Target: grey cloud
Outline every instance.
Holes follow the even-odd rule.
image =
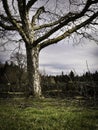
[[[60,64],[56,63],[58,64],[54,64],[50,63],[52,64],[40,64],[41,67],[50,67],[54,69],[58,69],[61,70],[66,68],[64,64]]]
[[[92,71],[94,71],[98,69],[98,45],[96,45],[96,44],[92,42],[92,43],[85,41],[85,43],[81,45],[82,44],[75,46],[73,46],[71,42],[71,44],[65,43],[67,44],[60,43],[62,44],[57,44],[57,46],[51,46],[48,48],[47,48],[44,50],[43,51],[40,58],[41,58],[40,61],[41,68],[43,68],[44,67],[47,72],[50,73],[54,74],[55,73],[61,73],[61,71],[68,72],[71,70],[75,70],[77,74],[78,73],[83,73],[87,71],[87,67],[86,62],[87,60],[89,68]]]
[[[93,54],[94,56],[98,57],[98,49],[94,49]]]

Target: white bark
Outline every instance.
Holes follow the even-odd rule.
[[[40,82],[39,67],[39,48],[37,47],[32,48],[26,47],[27,53],[27,65],[28,79],[28,88],[29,86],[28,90],[29,88],[29,93],[33,95],[35,97],[40,97],[41,95],[41,89]]]

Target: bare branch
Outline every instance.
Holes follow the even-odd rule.
[[[15,8],[14,4],[14,0],[12,0],[12,4],[15,14],[17,11]]]
[[[17,29],[12,25],[11,24],[9,18],[4,16],[5,15],[0,15],[1,20],[0,21],[0,26],[6,30],[12,31]],[[3,21],[3,22],[2,23],[2,21]]]
[[[36,13],[32,18],[32,24],[34,25],[35,24],[35,20],[38,19],[39,19],[40,14],[43,12],[45,12],[45,10],[43,6],[39,8]]]
[[[0,21],[0,26],[6,30],[12,31],[17,29],[13,26],[9,26],[5,24]]]
[[[86,32],[75,32],[79,35],[80,35],[84,36],[81,38],[84,38],[94,41],[98,44],[98,39],[95,38],[90,34]]]
[[[47,40],[44,42],[40,44],[40,50],[45,47],[58,42],[63,39],[69,36],[74,32],[78,30],[83,27],[84,27],[89,24],[98,16],[98,12],[97,12],[90,17],[90,18],[79,24],[65,32],[61,35],[55,38]]]
[[[72,22],[76,20],[77,19],[81,18],[83,15],[84,17],[84,15],[89,8],[91,4],[91,0],[87,0],[87,2],[85,6],[81,12],[79,13],[69,13],[66,15],[62,17],[57,21],[51,24],[50,23],[50,27],[58,22],[59,22],[61,23],[57,23],[59,24],[53,28],[46,33],[44,33],[46,34],[36,40],[34,43],[35,45],[44,40],[57,31],[61,28],[68,24],[70,22]],[[40,28],[44,27],[45,26],[46,26],[46,25],[41,25],[43,26],[38,27]],[[49,26],[49,24],[47,24],[47,26],[48,28]]]
[[[37,0],[29,0],[26,7],[27,9],[28,12],[32,6]]]
[[[35,25],[34,30],[36,30],[42,29],[48,27],[52,27],[56,25],[61,23],[67,19],[72,15],[75,16],[75,13],[73,13],[69,12],[69,13],[62,17],[58,20],[50,23],[41,25],[40,26],[36,26]]]
[[[26,36],[24,31],[19,23],[15,20],[11,14],[7,0],[2,0],[3,6],[6,13],[10,22],[16,29],[16,31],[18,31],[26,43],[27,40],[28,42],[27,36]],[[2,27],[4,27],[3,25]],[[22,1],[23,1],[24,0],[22,0]]]
[[[91,0],[91,3],[94,4],[98,3],[98,0]]]
[[[35,31],[36,30],[44,28],[53,26],[60,23],[61,22],[62,22],[67,18],[68,20],[68,16],[69,18],[71,14],[72,15],[76,17],[75,15],[79,16],[77,18],[80,16],[83,16],[88,9],[92,3],[91,4],[91,0],[87,0],[87,2],[85,6],[81,12],[80,14],[76,13],[77,14],[69,12],[68,14],[62,17],[58,20],[54,22],[47,24],[45,24],[35,27]]]
[[[87,1],[84,8],[83,9],[81,13],[82,14],[83,14],[88,11],[89,8],[92,3],[92,0],[87,0]]]
[[[12,16],[9,8],[7,0],[2,0],[3,6],[8,17],[11,23],[16,26],[16,22]]]
[[[27,22],[27,17],[26,4],[26,0],[17,0],[18,4],[18,8],[21,20],[22,20],[23,26],[25,26]]]
[[[58,30],[63,27],[71,21],[75,20],[75,19],[74,15],[73,17],[70,17],[70,14],[62,23],[62,21],[56,26],[50,30],[44,35],[36,40],[34,43],[35,45],[49,37],[51,35]],[[73,14],[72,13],[72,15],[73,15]]]
[[[5,21],[9,23],[10,22],[8,17],[3,16],[5,15],[0,15],[0,18],[4,21]]]

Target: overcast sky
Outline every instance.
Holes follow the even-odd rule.
[[[98,72],[98,45],[92,41],[86,40],[81,41],[80,45],[79,43],[78,45],[71,40],[69,40],[69,42],[66,40],[64,40],[59,43],[55,45],[52,45],[44,49],[40,52],[40,71],[43,73],[56,75],[57,74],[61,74],[62,70],[65,74],[67,74],[72,70],[77,74],[82,74],[89,70],[92,72],[96,71],[97,70]],[[9,59],[10,53],[11,53],[10,51],[4,52],[1,51],[0,54],[0,61],[10,60]],[[50,3],[52,2],[52,4],[47,4],[46,8],[47,7],[51,9],[53,8],[51,7],[55,7],[55,2],[52,0],[50,0]],[[62,9],[66,7],[66,10],[67,12],[68,2],[66,4],[62,4],[62,1],[59,1],[59,7],[60,9],[60,4],[61,2],[61,7]],[[43,2],[45,1],[41,1],[40,5],[39,3],[40,7],[42,3],[43,6]],[[72,7],[69,9],[73,9]],[[75,7],[74,8],[75,10]]]
[[[63,70],[64,74],[68,74],[72,69],[76,74],[82,74],[88,71],[88,69],[92,72],[98,71],[98,44],[92,41],[86,40],[81,41],[81,43],[77,44],[72,42],[74,41],[70,40],[69,39],[69,43],[67,40],[62,40],[62,41],[57,44],[56,44],[49,46],[41,51],[40,54],[40,59],[39,57],[40,69],[41,73],[45,73],[50,75],[58,75],[62,73]],[[0,61],[2,61],[9,60],[9,59],[11,52],[11,51],[4,52],[0,51]]]
[[[56,75],[57,74],[61,74],[62,70],[64,73],[64,74],[68,74],[72,69],[76,74],[82,74],[89,70],[92,72],[96,71],[97,70],[98,72],[98,45],[92,41],[86,40],[82,41],[84,42],[79,44],[78,45],[74,43],[74,45],[72,41],[69,41],[69,44],[65,39],[58,44],[50,46],[43,50],[40,54],[40,69],[42,72],[43,73]]]
[[[49,46],[41,51],[40,54],[40,59],[39,57],[40,69],[41,73],[45,73],[51,75],[58,75],[62,73],[63,70],[64,74],[68,74],[71,70],[75,72],[77,74],[82,74],[88,71],[89,68],[90,72],[95,72],[97,70],[98,72],[98,44],[95,43],[95,42],[87,40],[83,40],[81,43],[77,44],[72,42],[74,41],[69,40],[69,42],[66,40],[62,40],[62,41],[57,44],[56,44]],[[0,55],[0,61],[2,61],[9,60],[9,59],[11,52],[12,51],[2,52],[1,50]]]

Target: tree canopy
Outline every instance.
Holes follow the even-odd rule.
[[[30,45],[32,46],[31,47],[35,46],[39,44],[40,48],[40,50],[45,47],[52,44],[56,43],[65,38],[69,36],[73,33],[75,32],[79,35],[80,34],[91,39],[94,39],[90,33],[88,33],[86,29],[90,28],[91,30],[96,31],[96,30],[98,23],[98,19],[97,21],[98,15],[98,0],[69,0],[65,1],[55,0],[54,1],[48,0],[33,0],[35,1],[29,0],[1,0],[0,5],[1,5],[0,14],[0,32],[6,32],[6,30],[11,31],[17,31],[25,42],[34,43]],[[33,38],[34,36],[33,41],[32,40],[32,36]],[[57,31],[61,30],[60,31],[60,32]]]

